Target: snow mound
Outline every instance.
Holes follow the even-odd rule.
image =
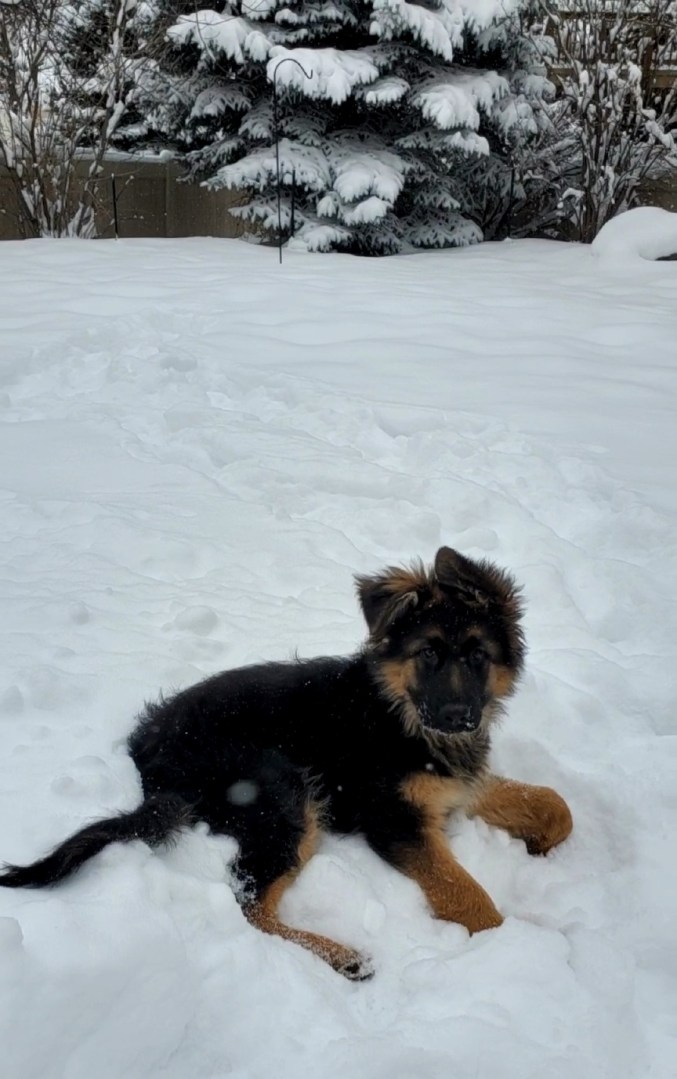
[[[608,221],[602,228],[592,244],[592,250],[595,255],[601,257],[614,257],[627,255],[649,260],[655,260],[677,254],[677,213],[657,207],[643,206],[629,210]]]

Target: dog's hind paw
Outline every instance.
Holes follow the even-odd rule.
[[[358,953],[354,953],[353,957],[334,969],[345,977],[352,981],[366,981],[373,977],[375,970],[371,959]]]

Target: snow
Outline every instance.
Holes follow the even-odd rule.
[[[446,0],[446,4],[452,4],[462,10],[465,18],[470,20],[473,25],[479,30],[490,28],[494,21],[500,22],[509,16],[513,16],[519,13],[522,0],[459,0]]]
[[[290,182],[293,174],[298,184],[319,193],[324,190],[325,194],[318,198],[312,214],[303,209],[297,212],[297,222],[301,222],[300,236],[309,250],[323,249],[332,243],[348,240],[350,234],[342,225],[371,224],[379,221],[390,211],[402,188],[408,164],[401,157],[382,149],[375,137],[361,142],[350,133],[334,137],[330,156],[322,149],[287,139],[280,139],[278,151],[280,174],[285,182]],[[237,188],[245,186],[264,190],[268,177],[275,175],[278,159],[273,148],[261,148],[238,161],[220,169],[216,179],[219,185]],[[277,222],[277,207],[273,199],[257,204],[251,203],[238,212],[248,219],[259,217]],[[316,216],[326,217],[338,214],[341,225],[327,228],[326,223],[315,226]],[[288,223],[290,218],[289,202],[283,202],[279,208],[283,223]]]
[[[266,61],[271,49],[271,43],[262,31],[244,18],[220,14],[210,9],[204,9],[191,14],[179,16],[176,24],[168,28],[167,33],[168,37],[177,44],[193,44],[209,57],[215,51],[221,51],[229,58],[242,65],[248,60]]]
[[[140,786],[123,744],[142,700],[221,668],[264,658],[349,652],[364,634],[352,592],[352,574],[433,553],[442,542],[509,567],[526,586],[529,651],[527,676],[495,741],[495,767],[517,779],[554,785],[569,801],[576,820],[572,838],[545,859],[531,859],[521,843],[478,822],[454,821],[449,830],[457,856],[489,890],[507,919],[503,927],[469,938],[461,927],[432,921],[417,887],[383,864],[359,839],[328,838],[284,900],[288,921],[333,936],[372,955],[377,973],[369,983],[349,984],[308,952],[250,928],[224,878],[235,844],[196,828],[169,850],[111,846],[68,882],[50,892],[0,892],[0,1037],[3,1079],[300,1079],[440,1079],[669,1079],[674,1073],[677,1005],[674,656],[676,643],[677,265],[626,257],[598,261],[589,248],[530,240],[373,261],[288,250],[280,268],[275,250],[231,241],[37,241],[0,244],[0,485],[3,507],[0,739],[1,859],[29,861],[85,822],[136,804]]]
[[[455,2],[441,4],[439,10],[430,10],[418,4],[409,3],[405,0],[372,0],[373,15],[370,33],[384,41],[400,38],[403,30],[407,30],[423,46],[429,48],[432,53],[449,62],[453,59],[454,49],[461,46],[463,39],[463,18],[461,10]]]
[[[427,83],[413,97],[412,104],[420,109],[424,118],[433,122],[440,128],[466,128],[476,132],[480,125],[480,109],[489,112],[497,100],[507,93],[509,88],[506,80],[495,72],[463,71],[459,70]]]
[[[244,89],[240,86],[234,85],[224,86],[219,84],[208,87],[197,95],[190,113],[190,119],[206,116],[218,116],[228,109],[241,112],[250,109],[250,100]]]
[[[335,170],[334,189],[342,199],[347,202],[361,199],[370,194],[375,194],[381,201],[393,204],[401,191],[407,164],[397,155],[375,146],[370,146],[367,139],[360,147],[360,140],[351,135],[344,140],[337,140],[334,166]]]
[[[615,259],[625,257],[653,260],[677,255],[677,212],[672,212],[658,207],[645,206],[634,208],[611,219],[602,227],[592,243],[592,250],[595,255],[604,258]]]
[[[379,77],[379,70],[368,50],[338,50],[333,48],[289,49],[276,45],[271,51],[271,58],[267,65],[267,78],[279,86],[297,89],[309,98],[330,100],[335,104],[341,104],[350,97],[354,87],[374,82]]]
[[[382,105],[401,100],[410,90],[410,83],[398,76],[386,76],[375,81],[364,93],[364,99],[367,105]]]

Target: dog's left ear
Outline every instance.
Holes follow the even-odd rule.
[[[381,573],[373,576],[356,576],[355,580],[360,603],[371,637],[380,636],[401,616],[418,605],[424,592],[429,591],[429,580],[421,563],[411,568],[390,567]]]
[[[519,618],[522,612],[519,589],[510,575],[486,560],[476,562],[448,547],[443,547],[438,550],[434,564],[434,574],[441,587],[459,593],[465,603],[480,608],[486,608],[492,603],[498,603],[511,618]]]

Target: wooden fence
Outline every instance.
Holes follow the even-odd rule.
[[[111,239],[116,233],[115,221],[117,217],[117,234],[121,237],[178,237],[193,236],[236,237],[242,235],[245,226],[227,212],[230,206],[241,205],[247,199],[241,192],[224,190],[212,191],[196,184],[180,182],[181,169],[174,161],[136,160],[121,156],[106,161],[100,184],[97,217],[98,236]],[[17,212],[15,191],[5,169],[0,165],[0,239],[22,239]],[[114,192],[118,213],[114,212]],[[87,170],[83,162],[82,173]]]

